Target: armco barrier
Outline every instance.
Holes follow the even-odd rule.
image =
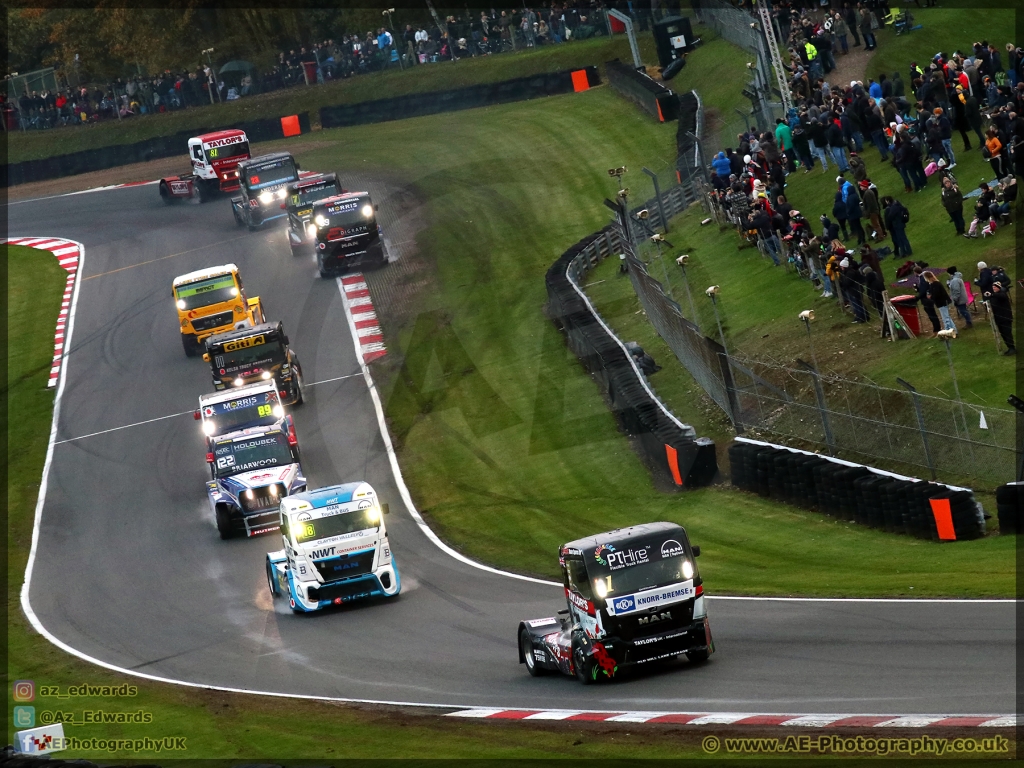
[[[1004,535],[1016,535],[1022,533],[1024,522],[1024,483],[1020,482],[1014,482],[1002,485],[996,489],[996,495],[997,511],[1000,533]]]
[[[678,117],[680,98],[667,87],[619,60],[606,61],[605,70],[611,88],[662,122],[671,121]]]
[[[6,166],[7,175],[4,186],[14,186],[20,184],[58,178],[174,156],[182,156],[183,172],[189,169],[187,142],[190,137],[217,130],[234,129],[244,130],[252,143],[284,138],[286,126],[292,132],[287,135],[295,135],[295,120],[282,122],[282,118],[274,117],[253,120],[221,126],[193,129],[129,144],[109,146],[41,159],[24,161]],[[307,133],[311,130],[308,113],[297,114],[297,128],[300,133]],[[59,140],[60,132],[53,132],[54,140]]]
[[[482,107],[574,92],[582,89],[584,79],[570,69],[504,81],[474,85],[447,91],[418,93],[372,101],[323,107],[319,110],[322,128],[342,127],[399,120],[407,118]],[[584,72],[586,86],[591,87],[600,84],[600,76],[595,66],[588,66],[575,72]]]
[[[693,428],[678,421],[658,399],[622,343],[601,320],[578,284],[578,277],[604,256],[626,247],[619,238],[617,226],[610,225],[601,231],[585,238],[567,250],[547,272],[548,311],[553,320],[566,334],[569,346],[597,381],[608,398],[613,412],[628,433],[638,439],[648,464],[677,487],[694,487],[709,484],[718,471],[714,442],[706,438],[697,438]]]
[[[849,462],[782,446],[738,437],[729,450],[732,483],[739,488],[773,499],[813,509],[838,518],[895,533],[903,533],[921,538],[944,541],[976,539],[985,535],[985,513],[971,490],[902,476]]]

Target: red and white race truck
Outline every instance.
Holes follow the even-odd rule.
[[[192,174],[186,174],[164,178],[159,182],[159,192],[164,201],[169,204],[182,199],[189,199],[198,194],[199,202],[207,202],[220,193],[237,191],[239,187],[237,165],[250,157],[249,143],[244,130],[228,129],[201,135],[188,139],[188,151],[193,170]]]

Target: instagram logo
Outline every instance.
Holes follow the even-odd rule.
[[[12,689],[14,702],[30,702],[34,700],[35,692],[35,688],[34,681],[30,680],[18,680],[13,683]]]

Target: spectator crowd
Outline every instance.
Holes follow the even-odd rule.
[[[39,130],[172,111],[245,97],[256,93],[325,82],[393,68],[406,68],[567,42],[607,34],[606,7],[600,0],[556,0],[547,7],[524,7],[514,10],[466,11],[459,15],[449,15],[441,25],[407,25],[398,33],[382,26],[363,35],[351,34],[279,52],[277,63],[266,72],[241,71],[228,82],[205,64],[187,71],[115,79],[106,84],[26,92],[10,103],[0,95],[7,130]],[[642,26],[646,28],[649,17],[645,15]]]
[[[897,192],[883,195],[870,172],[888,162],[896,168],[907,196],[934,189],[951,221],[950,235],[972,238],[993,236],[1008,222],[1017,197],[1017,175],[1024,175],[1024,49],[1008,43],[1003,49],[981,40],[964,49],[937,53],[930,62],[910,62],[905,80],[899,72],[881,73],[866,82],[831,83],[826,76],[835,65],[831,50],[847,51],[854,26],[846,14],[862,18],[854,44],[875,47],[870,9],[828,9],[819,20],[784,12],[792,59],[790,81],[794,106],[785,119],[777,118],[774,130],[753,130],[738,134],[736,146],[718,152],[710,163],[711,197],[718,210],[776,266],[787,263],[852,314],[854,323],[868,323],[874,308],[886,337],[893,332],[882,293],[889,290],[880,261],[892,252],[897,266],[889,284],[909,292],[925,312],[932,336],[962,320],[965,328],[973,325],[968,307],[979,297],[987,303],[1010,354],[1015,354],[1009,293],[1012,282],[1001,267],[978,263],[977,279],[967,284],[956,266],[937,268],[911,258],[915,254],[906,230],[911,214]],[[812,173],[820,163],[822,173],[837,173],[832,199],[819,201],[824,212],[814,221],[792,207],[785,195],[786,177],[795,172]],[[962,189],[954,173],[959,152],[981,151],[991,168],[993,180],[975,189]]]

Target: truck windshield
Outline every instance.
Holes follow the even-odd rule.
[[[297,179],[297,172],[291,157],[286,157],[275,161],[246,169],[245,174],[245,183],[248,190],[256,190]]]
[[[283,363],[285,356],[283,345],[279,339],[270,337],[266,334],[259,335],[223,344],[223,349],[215,350],[212,360],[214,366],[222,375],[231,374],[241,371],[256,368],[265,369]]]
[[[356,225],[366,225],[374,220],[374,210],[369,196],[364,196],[325,205],[319,213],[329,222],[329,226],[334,227]]]
[[[293,207],[300,207],[311,204],[323,199],[337,195],[338,191],[336,184],[332,183],[327,185],[299,190],[289,196],[289,204]]]
[[[175,289],[175,294],[179,303],[178,307],[181,311],[186,311],[228,301],[238,295],[238,290],[232,274],[228,274],[179,285]]]
[[[209,160],[223,161],[229,159],[242,157],[247,158],[249,155],[249,145],[247,141],[220,146],[203,148]]]
[[[299,521],[292,526],[295,536],[296,543],[300,544],[333,537],[361,530],[379,527],[380,515],[375,506],[370,508],[347,511],[334,515],[313,520]]]
[[[220,478],[258,469],[291,464],[294,460],[285,435],[279,432],[274,432],[243,439],[217,443],[214,449],[214,461],[216,476]]]
[[[608,594],[627,594],[654,587],[687,580],[692,577],[684,574],[684,563],[688,562],[693,569],[693,560],[687,545],[680,534],[676,537],[664,536],[652,541],[633,541],[621,544],[600,545],[593,551],[585,552],[586,568],[592,582],[600,580]]]
[[[202,407],[202,417],[208,434],[223,434],[247,427],[264,426],[272,425],[283,416],[283,411],[280,407],[277,391],[256,394],[228,401],[207,404]]]

